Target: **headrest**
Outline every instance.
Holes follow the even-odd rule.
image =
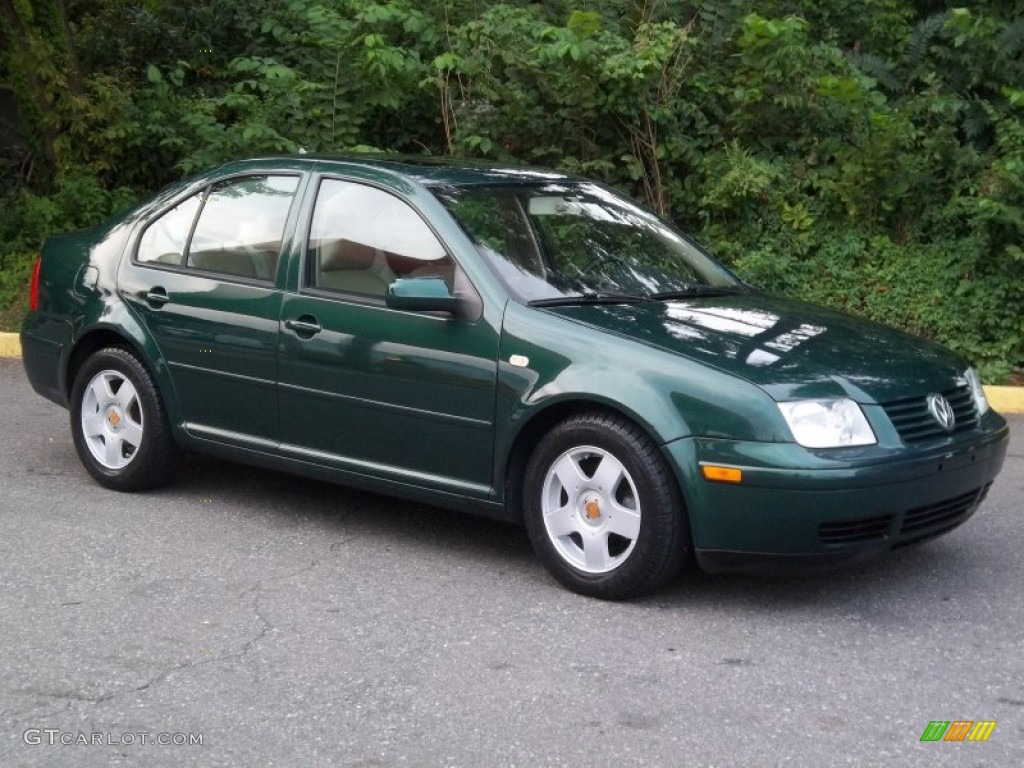
[[[370,246],[344,239],[327,241],[320,245],[320,271],[357,270],[365,270],[373,266],[376,256],[376,250]]]

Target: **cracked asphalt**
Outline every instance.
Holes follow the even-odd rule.
[[[154,493],[119,496],[91,482],[74,455],[65,411],[30,392],[17,360],[1,360],[0,379],[0,766],[635,766],[1024,765],[1024,420],[1015,418],[1010,459],[980,512],[952,535],[852,570],[797,579],[710,577],[690,572],[671,588],[637,603],[609,604],[574,596],[547,578],[519,528],[256,469],[205,459],[191,459],[176,484]],[[920,743],[930,720],[994,720],[998,723],[987,743]],[[201,735],[202,744],[152,744],[159,734]]]

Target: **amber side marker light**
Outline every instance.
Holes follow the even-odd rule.
[[[701,471],[703,476],[706,480],[719,482],[738,483],[742,483],[742,470],[733,467],[729,467],[712,465],[701,465]]]

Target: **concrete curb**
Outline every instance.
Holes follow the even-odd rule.
[[[987,385],[984,388],[987,397],[993,409],[1000,413],[1024,413],[1024,387],[997,386]],[[0,333],[0,357],[11,358],[21,358],[21,350],[19,334],[15,333]]]
[[[984,389],[987,399],[994,410],[1000,413],[1024,413],[1024,387],[1018,387],[986,385]]]
[[[6,332],[0,332],[0,357],[8,357],[21,358],[21,350],[19,334]]]

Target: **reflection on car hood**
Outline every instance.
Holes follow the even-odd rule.
[[[617,305],[596,305],[550,308],[545,310],[614,333],[619,334],[728,372],[765,388],[777,398],[836,396],[843,393],[862,402],[880,402],[915,394],[944,391],[962,382],[965,363],[944,347],[873,322],[802,302],[760,294],[739,295]]]

